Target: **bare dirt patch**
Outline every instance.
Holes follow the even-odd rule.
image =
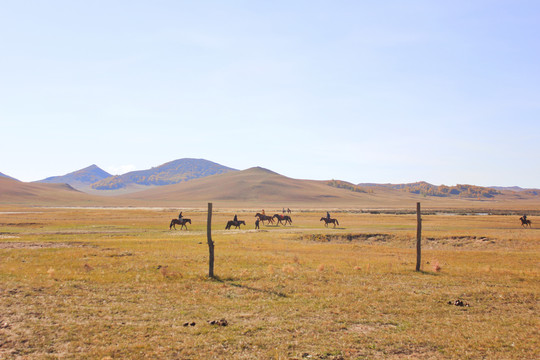
[[[393,239],[395,235],[380,233],[358,233],[354,234],[351,233],[347,234],[304,234],[299,237],[304,240],[319,242],[345,242],[343,243],[352,242],[385,242]]]
[[[16,235],[16,234],[8,232],[0,232],[0,239],[15,239],[20,237]]]
[[[426,246],[435,248],[448,246],[453,247],[477,247],[479,246],[484,247],[487,245],[495,244],[495,240],[485,236],[450,236],[446,237],[426,237]]]

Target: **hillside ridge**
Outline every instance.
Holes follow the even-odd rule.
[[[20,180],[14,178],[10,176],[0,172],[0,177],[6,178],[18,181]]]
[[[199,178],[238,170],[204,159],[184,158],[171,161],[150,169],[134,171],[121,175],[111,176],[96,182],[92,184],[92,188],[96,190],[115,190],[125,188],[130,185],[157,186],[163,186],[188,181]]]
[[[37,181],[39,183],[55,183],[59,184],[63,183],[68,184],[76,188],[84,185],[88,186],[98,181],[111,176],[112,175],[97,166],[97,165],[93,164],[80,170],[77,170],[61,176],[53,176]]]
[[[477,198],[492,198],[498,195],[502,195],[502,190],[497,189],[490,187],[485,187],[474,185],[462,184],[458,184],[454,186],[440,185],[434,185],[424,181],[420,181],[415,183],[393,184],[360,183],[358,186],[365,187],[381,187],[394,189],[425,196],[442,197],[454,197]]]

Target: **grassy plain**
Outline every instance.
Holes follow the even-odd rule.
[[[226,210],[214,209],[212,237],[216,245],[216,279],[209,279],[205,209],[184,211],[193,222],[188,231],[168,230],[169,220],[178,214],[172,209],[54,208],[0,208],[0,359],[389,359],[540,359],[538,305],[539,290],[540,229],[521,229],[516,216],[423,215],[423,272],[415,272],[416,216],[349,212],[334,213],[341,226],[326,229],[319,220],[323,212],[305,211],[292,213],[293,227],[262,226],[254,231],[254,210],[245,210],[237,214],[248,223],[241,231],[224,231],[225,223],[235,214]],[[449,306],[448,301],[463,300],[470,307]],[[227,319],[228,326],[210,325],[211,320]]]

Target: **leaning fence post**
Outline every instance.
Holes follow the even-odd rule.
[[[209,277],[212,278],[214,277],[214,244],[212,240],[211,234],[211,230],[212,208],[212,203],[208,203],[208,209],[207,230],[207,239],[209,250]]]
[[[421,263],[421,234],[422,228],[421,209],[420,202],[418,202],[417,205],[417,243],[416,247],[417,251],[416,270],[416,271],[420,271]]]

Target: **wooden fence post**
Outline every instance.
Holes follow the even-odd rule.
[[[422,228],[421,209],[420,202],[418,202],[417,205],[417,244],[416,248],[417,250],[416,271],[420,271],[421,265],[421,234]]]
[[[209,275],[207,275],[211,278],[214,278],[214,244],[212,240],[211,234],[211,230],[212,208],[212,203],[208,203],[208,209],[207,230],[207,239],[209,250]]]

